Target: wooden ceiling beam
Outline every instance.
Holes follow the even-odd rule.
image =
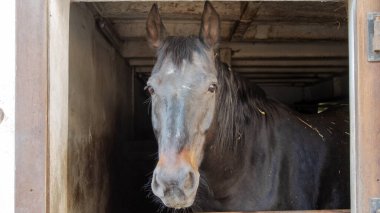
[[[252,21],[256,15],[262,3],[263,2],[254,2],[252,1],[247,3],[241,15],[239,20],[236,24],[231,34],[231,38],[230,41],[237,41],[242,40],[244,36]]]
[[[268,83],[263,82],[265,83],[254,83],[257,85],[265,87],[304,87],[308,85],[308,83],[299,82],[295,83],[285,83],[287,82],[278,83],[266,82]],[[251,83],[253,83],[252,81]]]
[[[249,79],[250,82],[261,83],[312,83],[320,81],[320,79],[312,79],[307,78],[303,79]]]
[[[231,66],[232,58],[232,50],[229,48],[221,48],[219,51],[219,55],[220,61],[230,66]]]
[[[100,8],[101,14],[105,18],[128,19],[146,19],[147,15],[149,12],[154,2],[144,1],[98,1],[91,1],[96,3],[98,8]],[[159,1],[155,3],[157,3],[161,16],[164,21],[170,19],[189,19],[200,20],[203,11],[204,5],[204,1]],[[214,7],[220,15],[222,20],[238,20],[241,13],[240,2],[236,2],[232,1],[229,2],[225,1],[215,2],[212,3]]]
[[[280,23],[271,21],[256,23],[246,20],[242,20],[236,24],[232,21],[221,21],[221,40],[224,41],[250,41],[273,40],[278,40],[282,41],[287,40],[299,41],[316,40],[331,40],[335,41],[340,40],[346,41],[348,37],[347,23],[343,23],[339,26],[336,22],[332,23]],[[112,24],[119,37],[125,40],[144,40],[146,35],[145,23],[145,19],[133,20],[126,20],[112,19]],[[167,31],[170,36],[182,36],[197,35],[200,28],[200,20],[168,20],[163,22]]]
[[[272,59],[240,59],[234,58],[236,59],[231,60],[231,65],[233,68],[240,67],[261,67],[266,66],[275,67],[279,66],[280,67],[311,67],[309,66],[318,67],[348,67],[348,58],[327,58],[305,59],[300,58],[294,59],[276,59],[278,58]],[[153,66],[157,60],[155,58],[132,58],[128,59],[130,66]]]
[[[260,74],[279,74],[283,73],[290,74],[294,73],[295,74],[311,74],[309,73],[316,74],[320,73],[327,74],[325,73],[332,74],[341,74],[349,72],[347,67],[338,68],[334,67],[330,68],[330,67],[317,68],[313,67],[292,67],[288,68],[284,67],[280,68],[273,67],[267,68],[269,67],[255,68],[242,68],[236,67],[238,68],[233,68],[233,71],[238,73],[245,74],[255,73]],[[136,67],[135,70],[138,73],[150,73],[152,69],[151,65],[146,67]]]
[[[308,59],[304,59],[300,58],[302,59],[250,59],[252,60],[242,59],[244,60],[236,59],[232,60],[232,67],[242,67],[263,66],[301,66],[305,67],[310,66],[330,66],[328,67],[335,66],[348,66],[348,59],[346,58],[330,58]]]
[[[116,32],[118,33],[120,37],[126,40],[132,40],[130,39],[139,40],[145,40],[146,34],[145,19],[131,20],[119,20],[117,19],[112,22]],[[201,19],[187,20],[178,19],[176,20],[163,20],[164,25],[169,36],[183,36],[198,35],[200,29]],[[221,21],[221,39],[226,41],[229,37],[230,33],[234,26],[234,21]]]
[[[325,67],[325,68],[305,67],[292,67],[288,68],[286,67],[278,68],[274,67],[268,68],[265,67],[261,68],[238,68],[240,67],[232,69],[234,72],[243,73],[290,73],[319,73],[338,73],[336,74],[342,73],[346,73],[348,72],[348,68],[337,68],[333,67],[331,68]]]
[[[311,73],[270,73],[272,74],[265,73],[246,73],[242,74],[240,73],[242,77],[249,78],[261,78],[259,79],[266,78],[273,79],[282,78],[286,79],[291,78],[326,78],[333,77],[334,75],[330,73],[317,74]]]
[[[267,42],[263,43],[243,42],[222,42],[220,45],[221,48],[232,48],[232,59],[237,58],[244,58],[248,59],[257,58],[301,58],[299,57],[308,58],[313,58],[344,57],[348,57],[348,47],[347,42],[330,41],[332,42],[282,42],[284,43],[275,42],[271,43]],[[155,51],[149,47],[145,41],[127,41],[123,43],[122,51],[122,55],[127,58],[137,58],[141,57],[146,58],[153,58],[155,55]]]

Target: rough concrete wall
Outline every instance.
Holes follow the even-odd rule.
[[[131,71],[123,59],[106,41],[95,28],[95,21],[87,8],[80,4],[72,4],[70,12],[70,37],[69,60],[69,114],[68,159],[68,212],[92,213],[99,212],[107,212],[111,188],[111,166],[113,159],[113,153],[117,144],[127,140],[131,132],[132,114],[131,107],[132,95]]]

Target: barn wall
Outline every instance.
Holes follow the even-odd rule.
[[[333,98],[334,94],[334,87],[333,80],[327,80],[329,81],[325,81],[318,84],[307,87],[305,87],[304,92],[304,97],[306,101],[316,101],[320,100],[321,101]]]
[[[131,134],[132,112],[131,108],[132,102],[132,82],[132,73],[125,61],[97,30],[93,16],[85,6],[72,3],[70,14],[70,36],[69,59],[69,112],[68,155],[68,212],[109,212],[107,208],[110,195],[111,164],[114,150],[118,143],[125,142]]]
[[[271,98],[272,99],[277,100],[285,104],[290,105],[291,105],[297,102],[301,102],[303,99],[303,88],[301,87],[281,86],[282,87],[276,86],[261,86],[264,91],[266,92],[267,96]]]

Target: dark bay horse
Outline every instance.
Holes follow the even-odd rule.
[[[145,88],[151,95],[153,129],[159,145],[159,160],[153,173],[151,188],[153,192],[165,206],[176,209],[192,208],[196,210],[211,211],[295,210],[337,208],[349,208],[349,192],[348,121],[345,114],[340,111],[330,111],[318,117],[299,115],[276,101],[268,99],[259,87],[247,84],[218,59],[217,52],[220,30],[220,21],[217,13],[210,3],[206,2],[204,8],[199,36],[179,37],[171,37],[167,35],[156,5],[154,4],[149,14],[146,27],[149,45],[157,50],[157,61]]]

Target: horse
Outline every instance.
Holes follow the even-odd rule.
[[[345,112],[332,110],[317,117],[298,114],[279,102],[269,99],[260,87],[248,83],[231,70],[226,64],[221,63],[217,54],[220,37],[220,17],[209,1],[205,1],[199,36],[168,36],[156,4],[151,7],[146,23],[148,45],[156,50],[157,59],[145,88],[150,95],[152,127],[158,144],[158,161],[152,175],[150,186],[155,197],[163,206],[173,209],[188,209],[196,211],[246,211],[269,210],[292,210],[349,208],[348,120]]]

